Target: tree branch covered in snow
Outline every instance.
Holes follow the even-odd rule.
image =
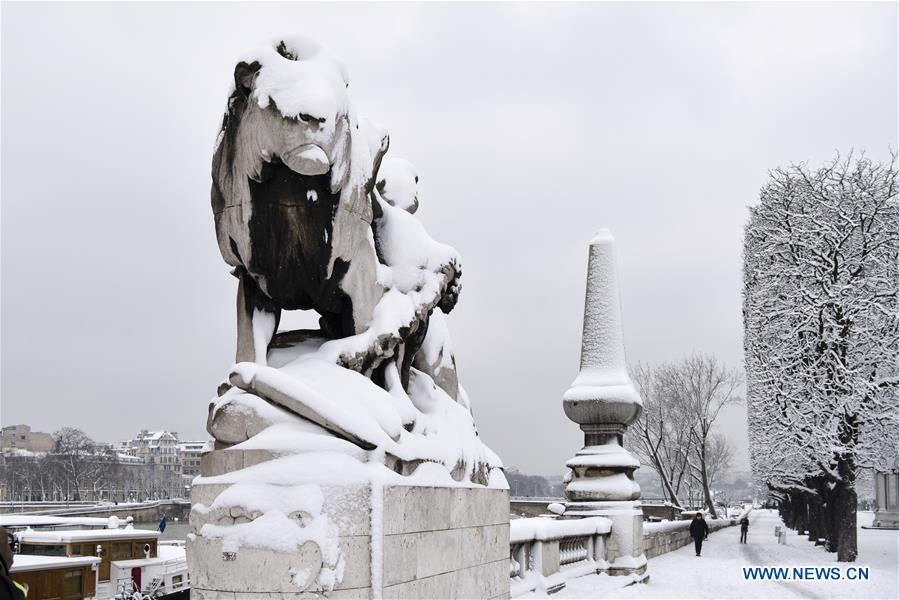
[[[833,504],[855,505],[854,483],[857,469],[882,465],[899,444],[899,409],[895,384],[899,358],[899,204],[897,200],[896,157],[888,164],[850,155],[813,170],[804,164],[775,169],[762,189],[759,204],[751,208],[744,239],[744,336],[751,456],[756,481],[782,495],[796,492],[816,495]],[[840,543],[840,560],[855,559],[854,533]]]

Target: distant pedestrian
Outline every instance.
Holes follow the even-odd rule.
[[[749,524],[748,516],[744,516],[740,521],[741,531],[740,543],[747,543],[747,536],[748,532]]]
[[[701,556],[702,543],[704,539],[707,539],[709,531],[708,525],[705,521],[701,512],[697,512],[690,526],[690,534],[694,541],[696,553],[696,556]]]
[[[160,533],[164,533],[166,526],[166,519],[165,515],[163,515],[159,523],[158,529]]]

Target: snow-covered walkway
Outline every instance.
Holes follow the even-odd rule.
[[[828,553],[794,532],[787,531],[787,545],[778,545],[773,529],[782,522],[775,511],[757,510],[751,514],[748,544],[739,544],[739,527],[730,527],[714,532],[704,544],[702,557],[696,557],[692,544],[649,560],[649,582],[621,588],[612,576],[594,575],[572,580],[554,598],[841,598],[852,599],[899,598],[899,531],[870,530],[859,527],[859,558],[853,566],[869,566],[869,581],[825,580],[783,581],[745,581],[742,567],[759,566],[802,566],[847,567],[849,563],[837,563],[835,553]],[[869,525],[874,519],[870,512],[859,514],[859,525]]]

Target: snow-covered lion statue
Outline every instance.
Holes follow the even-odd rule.
[[[210,407],[208,427],[220,450],[244,442],[286,419],[312,423],[366,451],[381,450],[386,465],[407,475],[423,462],[442,463],[454,477],[485,484],[499,461],[478,439],[465,390],[459,384],[445,317],[455,306],[460,292],[460,260],[456,250],[431,238],[414,214],[419,205],[417,171],[408,161],[385,156],[390,142],[386,130],[358,116],[349,100],[347,70],[308,39],[280,39],[240,60],[234,69],[234,82],[213,157],[212,206],[220,252],[238,280],[236,363]],[[277,331],[282,310],[315,310],[320,316],[318,330]]]
[[[375,574],[383,535],[376,524],[383,516],[388,490],[467,488],[465,492],[502,496],[507,486],[498,457],[480,441],[466,393],[460,384],[445,317],[459,299],[461,267],[457,251],[432,239],[414,213],[419,208],[418,174],[409,162],[386,156],[390,142],[386,130],[356,115],[348,96],[348,77],[344,67],[314,44],[304,39],[279,39],[239,60],[212,163],[212,207],[220,252],[238,280],[236,361],[209,406],[207,428],[215,442],[202,457],[201,476],[193,480],[188,557],[192,572],[192,592],[200,599],[255,592],[288,598],[301,591],[319,595],[351,588],[366,598],[378,586],[377,577],[357,582],[367,563]],[[283,310],[310,310],[319,314],[317,330],[278,331]],[[360,546],[360,531],[372,541]]]

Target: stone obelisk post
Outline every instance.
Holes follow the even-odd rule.
[[[564,411],[571,420],[579,424],[584,433],[585,446],[566,464],[571,470],[566,489],[566,517],[604,516],[612,521],[612,532],[607,554],[609,561],[609,575],[642,574],[646,569],[646,559],[643,552],[640,489],[632,477],[640,462],[622,446],[625,430],[639,415],[642,409],[642,401],[627,372],[623,338],[614,239],[608,229],[598,231],[590,243],[581,357],[579,374],[563,398]]]

